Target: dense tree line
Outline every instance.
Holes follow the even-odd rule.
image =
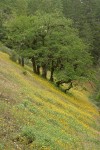
[[[69,18],[73,19],[75,27],[78,28],[80,35],[80,36],[90,47],[90,52],[91,52],[94,59],[94,63],[98,63],[98,61],[100,58],[100,15],[99,17],[100,11],[100,1],[98,0],[69,0],[63,0],[63,5],[64,7],[63,12],[64,10],[64,15]],[[67,6],[69,7],[66,7]]]
[[[99,0],[89,0],[85,1],[75,0],[43,0],[45,1],[37,0],[1,0],[0,3],[0,38],[3,43],[8,47],[15,50],[17,52],[18,58],[19,63],[24,67],[24,59],[27,58],[31,60],[33,68],[34,73],[40,74],[40,68],[42,68],[42,75],[45,79],[47,76],[47,71],[50,70],[50,81],[54,81],[54,76],[58,86],[63,83],[70,83],[69,89],[71,88],[74,80],[91,79],[91,72],[92,60],[96,65],[98,62],[100,57],[99,42],[99,36],[100,36],[99,32],[100,28],[99,23],[99,8],[100,4]]]

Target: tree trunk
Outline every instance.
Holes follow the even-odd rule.
[[[32,61],[33,71],[35,74],[36,72],[36,64],[34,56],[33,56],[31,60]]]
[[[21,64],[24,68],[24,58],[22,56],[21,60]]]
[[[37,74],[40,75],[40,67],[41,66],[37,65]]]
[[[18,62],[21,66],[21,58],[19,56],[18,61]]]
[[[61,84],[66,83],[67,84],[71,82],[73,80],[69,79],[68,81],[61,80],[56,82],[58,88]]]
[[[46,79],[47,75],[47,70],[46,65],[43,65],[42,68],[42,77]]]
[[[53,62],[52,60],[51,72],[50,81],[53,82],[54,80],[53,76],[54,72],[54,69]]]

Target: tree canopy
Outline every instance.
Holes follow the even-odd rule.
[[[35,73],[40,74],[40,68],[42,68],[42,75],[45,79],[47,76],[47,71],[50,71],[50,80],[54,82],[54,77],[57,82],[61,83],[65,82],[66,83],[70,81],[72,83],[73,79],[74,80],[89,78],[92,71],[88,71],[88,67],[91,70],[92,62],[93,61],[95,65],[99,60],[100,56],[99,45],[99,32],[100,28],[99,23],[99,0],[94,0],[96,1],[91,0],[87,1],[83,0],[82,1],[76,0],[77,1],[71,0],[46,0],[42,1],[32,0],[10,0],[6,1],[0,1],[0,6],[1,10],[0,21],[1,31],[0,35],[1,41],[5,43],[8,48],[14,49],[22,60],[23,67],[25,58],[32,60],[33,70]]]

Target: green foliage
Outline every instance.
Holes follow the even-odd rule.
[[[100,109],[100,70],[98,65],[98,68],[96,70],[96,86],[95,93],[93,99],[95,99],[97,105]]]
[[[98,91],[98,93],[96,97],[96,101],[100,103],[100,91]]]
[[[78,78],[87,77],[88,73],[87,68],[91,66],[91,57],[87,50],[88,46],[85,45],[79,37],[78,35],[78,31],[72,27],[72,20],[68,19],[67,19],[60,14],[58,13],[49,13],[51,14],[37,12],[36,15],[32,16],[21,16],[13,19],[6,25],[8,30],[7,37],[8,35],[8,42],[10,42],[12,46],[16,49],[18,54],[23,57],[29,58],[33,58],[34,56],[34,68],[38,65],[43,68],[43,73],[46,78],[46,73],[49,69],[52,73],[51,80],[53,80],[53,71],[57,72],[55,73],[57,80],[58,80],[60,76],[60,80],[77,80]]]
[[[12,51],[11,55],[10,53],[10,58],[12,61],[17,62],[18,56],[16,52],[14,51]]]
[[[1,51],[10,55],[11,55],[12,51],[12,50],[8,48],[5,46],[3,46],[5,45],[0,42],[0,51]]]
[[[83,42],[79,40],[76,36],[74,41],[72,38],[71,43],[72,44],[68,46],[68,45],[67,44],[65,48],[65,52],[63,55],[63,49],[60,55],[62,60],[62,68],[60,65],[60,70],[58,67],[56,72],[57,78],[58,80],[62,80],[66,81],[70,79],[73,81],[74,80],[78,80],[83,78],[84,79],[89,78],[90,80],[90,73],[88,73],[92,71],[89,70],[88,72],[88,68],[90,68],[92,63],[91,55],[86,51],[86,48]],[[67,49],[67,45],[68,47]]]
[[[37,0],[29,0],[28,3],[28,10],[29,14],[34,14],[38,11],[44,12],[45,14],[45,12],[48,13],[59,12],[57,11],[62,12],[62,8],[63,10],[62,5],[62,1],[60,0],[48,0],[50,1],[46,0],[42,0],[44,1],[38,0],[38,3]]]
[[[48,0],[42,0],[44,1],[38,0],[18,0],[12,1],[14,0],[9,0],[5,1],[1,0],[0,3],[0,7],[1,11],[0,16],[0,27],[1,31],[0,36],[1,39],[5,39],[5,33],[6,33],[4,25],[7,21],[18,16],[24,15],[27,16],[31,16],[36,14],[39,10],[41,14],[44,13],[49,13],[47,14],[55,13],[59,13],[64,15],[67,19],[69,18],[73,20],[74,22],[73,26],[79,30],[79,35],[89,46],[88,48],[92,54],[94,58],[94,62],[97,64],[100,56],[99,49],[100,49],[99,44],[100,46],[99,36],[100,24],[99,26],[100,17],[99,19],[100,9],[100,1],[98,0],[88,0],[90,1],[82,0],[83,1],[77,0]],[[6,45],[9,46],[9,45],[10,44]],[[42,17],[41,20],[42,22]]]
[[[27,71],[23,71],[23,74],[26,75],[27,75]]]
[[[98,7],[99,1],[97,0],[95,2],[92,0],[88,1],[70,0],[42,0],[44,1],[39,0],[37,3],[37,0],[15,0],[15,2],[12,0],[7,1],[1,1],[2,6],[0,7],[2,8],[1,23],[2,28],[5,34],[3,37],[5,42],[8,47],[16,50],[18,55],[24,59],[25,58],[32,60],[33,71],[38,74],[40,74],[40,68],[42,68],[42,75],[46,78],[48,69],[50,72],[50,81],[54,81],[54,75],[57,80],[71,80],[86,79],[86,78],[90,79],[92,73],[91,72],[92,59],[91,54],[94,58],[94,62],[97,63],[100,57],[99,50],[99,27],[98,23],[99,5]],[[12,59],[16,59],[13,54]],[[90,68],[90,71],[87,69]]]
[[[4,148],[4,146],[1,142],[0,144],[0,150],[3,150]]]
[[[92,55],[94,58],[94,62],[97,63],[100,56],[99,50],[100,48],[100,42],[99,38],[98,38],[100,34],[99,35],[100,25],[100,18],[98,16],[98,12],[100,15],[100,1],[98,0],[88,0],[90,1],[82,0],[83,1],[75,0],[62,0],[63,4],[63,12],[66,17],[67,18],[71,18],[74,22],[74,26],[79,30],[80,36],[86,43],[90,46],[89,49],[92,54]]]
[[[33,128],[35,127],[26,126],[24,128],[23,126],[22,132],[22,136],[25,136],[27,139],[29,143],[30,141],[30,143],[36,140],[34,133],[34,132]]]

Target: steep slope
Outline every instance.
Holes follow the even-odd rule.
[[[4,53],[0,52],[0,150],[99,150],[100,146],[100,135],[99,120],[99,116],[98,112],[96,108],[88,99],[85,95],[77,91],[73,91],[74,96],[66,95],[58,90],[51,84],[30,72],[29,73],[28,68],[25,69],[10,60],[8,55]]]

